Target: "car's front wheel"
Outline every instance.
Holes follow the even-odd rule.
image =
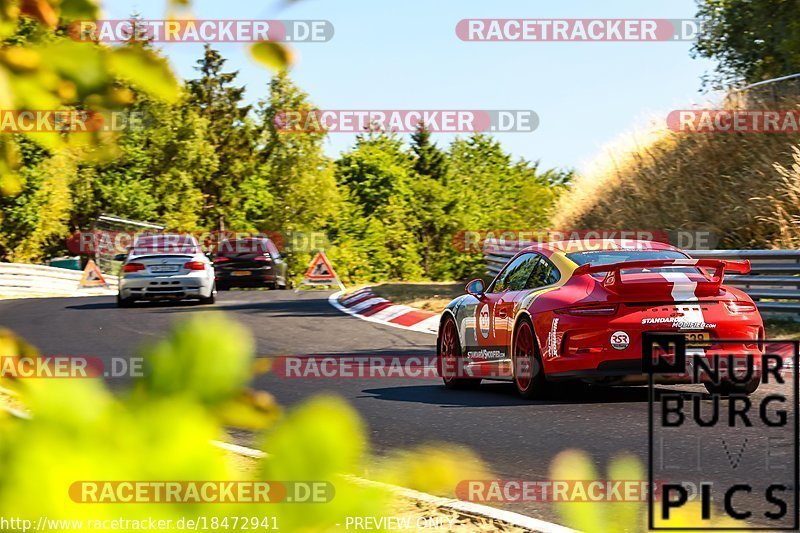
[[[441,374],[445,387],[451,389],[464,389],[477,388],[480,384],[481,378],[463,378],[458,375],[463,372],[463,366],[461,356],[461,350],[455,322],[451,317],[447,317],[442,325],[442,331],[438,348],[439,365],[441,370]]]
[[[544,376],[544,372],[538,348],[530,321],[523,319],[518,325],[514,334],[512,350],[513,379],[518,393],[524,398],[537,398],[546,395],[547,383]]]

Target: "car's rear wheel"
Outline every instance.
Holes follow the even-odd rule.
[[[133,299],[129,298],[122,298],[120,294],[118,292],[116,300],[117,302],[117,307],[123,308],[127,308],[132,307],[134,302]]]
[[[543,367],[531,323],[526,319],[522,319],[515,330],[512,351],[513,379],[518,393],[524,398],[536,398],[544,396],[546,392],[547,383],[545,379]]]
[[[215,283],[212,287],[210,294],[208,297],[201,297],[200,299],[200,303],[203,304],[214,304],[215,302],[215,298],[217,290],[216,285]]]
[[[721,381],[718,385],[708,381],[704,383],[706,390],[711,394],[718,394],[724,396],[728,396],[732,394],[742,394],[749,395],[754,393],[758,389],[760,382],[760,376],[759,378],[755,378],[746,383],[736,383],[727,380]]]
[[[455,322],[451,317],[447,317],[442,325],[442,332],[438,348],[439,352],[438,354],[442,377],[445,387],[451,389],[466,389],[477,388],[480,384],[481,378],[466,378],[458,377],[459,373],[464,371],[461,364],[461,350]]]

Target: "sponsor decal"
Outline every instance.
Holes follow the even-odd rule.
[[[688,321],[680,317],[653,317],[651,318],[644,318],[641,323],[644,325],[653,324],[669,324],[673,327],[679,329],[714,329],[717,327],[716,323],[709,323],[702,321]]]
[[[548,334],[547,346],[548,348],[548,359],[553,359],[559,357],[558,348],[558,340],[557,331],[559,320],[558,318],[554,318],[551,324],[551,327]]]
[[[619,350],[623,350],[627,348],[630,344],[630,340],[629,336],[626,332],[622,331],[617,331],[611,334],[610,341],[611,345],[614,349]]]
[[[485,360],[498,360],[506,358],[504,351],[499,349],[489,350],[482,348],[475,350],[468,350],[466,354],[466,359]]]
[[[478,317],[479,327],[480,331],[483,338],[488,338],[491,326],[491,319],[488,304],[484,304],[479,311],[479,319]]]

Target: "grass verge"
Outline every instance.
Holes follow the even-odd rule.
[[[452,299],[464,293],[464,283],[458,282],[446,282],[436,283],[432,282],[408,283],[393,282],[372,286],[373,293],[397,304],[406,305],[437,313],[441,312]]]

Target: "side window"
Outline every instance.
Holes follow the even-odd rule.
[[[516,272],[533,254],[526,254],[518,257],[509,264],[506,267],[494,284],[491,290],[494,293],[498,293],[507,290],[519,290],[511,288],[511,283],[518,280]]]
[[[528,289],[534,289],[556,283],[560,278],[560,274],[558,270],[548,259],[541,257],[535,268],[528,279],[525,288]]]
[[[538,266],[541,262],[537,254],[526,254],[523,261],[516,268],[506,279],[506,286],[511,291],[518,291],[526,289],[526,285],[532,274],[539,268]]]
[[[556,283],[560,280],[561,276],[560,272],[556,266],[552,264],[548,259],[544,259],[550,266],[550,272],[547,279],[546,285],[551,285]]]
[[[266,245],[267,249],[274,260],[280,259],[281,257],[279,252],[273,241],[268,239],[267,241],[266,239]]]

